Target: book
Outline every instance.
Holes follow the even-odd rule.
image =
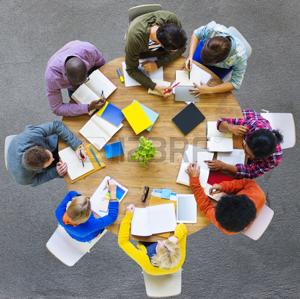
[[[194,103],[190,103],[190,104],[186,106],[183,110],[176,115],[172,120],[175,124],[181,131],[185,136],[205,119],[205,117],[195,105]]]
[[[210,122],[207,122],[207,148],[209,151],[216,152],[231,152],[233,149],[233,141],[232,134],[230,133],[223,133],[217,130],[217,122],[212,121],[208,121]]]
[[[157,80],[159,81],[163,81],[163,67],[161,67],[156,71],[151,73],[147,73],[143,68],[142,66],[142,62],[147,60],[148,61],[154,61],[154,59],[153,59],[147,58],[149,59],[142,59],[138,60],[140,61],[139,69],[153,81]],[[125,83],[125,87],[140,86],[141,84],[131,77],[129,75],[126,70],[126,63],[124,62],[122,62],[122,68],[124,76]]]
[[[152,123],[153,124],[157,121],[159,114],[153,110],[141,103],[140,104],[141,106],[144,111],[145,112]],[[151,126],[146,130],[150,132],[152,130],[153,126],[153,125]]]
[[[218,153],[217,156],[217,160],[223,161],[225,163],[233,165],[238,164],[244,164],[245,162],[245,154],[244,150],[240,149],[233,149],[233,151],[229,153]]]
[[[122,122],[119,126],[115,126],[106,120],[96,114],[95,115],[91,117],[89,121],[80,129],[79,133],[84,137],[99,150],[101,150],[104,145],[110,140],[113,135],[121,129],[123,125]]]
[[[102,181],[91,197],[90,200],[91,206],[91,210],[97,214],[98,215],[102,217],[108,214],[109,197],[108,190],[108,182],[111,178],[110,176],[106,176]],[[115,180],[113,181],[117,184],[116,193],[116,199],[120,202],[123,200],[126,195],[128,191],[128,189],[127,188],[123,186]]]
[[[96,113],[99,117],[100,116],[111,123],[112,124],[116,126],[119,126],[123,120],[124,118],[124,116],[121,109],[118,108],[118,107],[107,101],[103,107]]]
[[[214,153],[209,152],[205,149],[202,149],[194,146],[190,144],[188,144],[185,148],[183,155],[182,160],[177,178],[176,182],[185,185],[189,186],[189,177],[187,173],[186,174],[186,170],[190,163],[197,162],[200,168],[200,181],[201,185],[205,186],[207,183],[208,178],[209,174],[209,169],[206,163],[204,162],[207,160],[212,160],[213,158]]]
[[[164,204],[146,207],[147,208],[135,208],[131,224],[131,234],[138,236],[151,236],[151,235],[165,232],[174,231],[176,227],[176,222],[175,207],[171,202],[170,204]]]
[[[77,103],[88,104],[95,100],[99,100],[101,97],[103,91],[104,98],[108,98],[117,88],[100,70],[96,70],[89,75],[88,80],[88,81],[80,85],[75,91],[72,95],[72,99],[76,101]]]
[[[133,102],[122,110],[123,113],[128,122],[136,134],[138,134],[152,126],[153,124],[143,109],[141,105],[138,101],[133,101]]]
[[[124,151],[123,149],[122,142],[121,141],[118,141],[108,144],[105,145],[104,148],[106,158],[109,159],[120,156],[124,155]]]
[[[166,87],[164,88],[170,87],[171,83],[171,82],[160,80],[153,80],[153,82],[154,82],[158,85],[162,87]],[[159,96],[163,96],[155,90],[153,88],[153,90],[149,88],[148,90],[148,94],[156,95]]]
[[[197,204],[193,194],[177,194],[177,203],[176,205],[177,209],[176,213],[177,219],[177,223],[197,223]]]

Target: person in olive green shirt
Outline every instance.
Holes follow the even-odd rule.
[[[125,56],[126,68],[129,75],[143,86],[147,88],[154,89],[160,94],[165,97],[169,96],[172,91],[166,92],[165,87],[159,86],[154,82],[143,72],[139,68],[139,58],[157,57],[157,61],[147,61],[143,63],[144,72],[145,71],[149,73],[155,71],[160,67],[172,61],[181,56],[185,49],[187,39],[185,31],[181,28],[181,24],[176,15],[172,12],[160,10],[155,12],[148,13],[137,17],[130,23],[127,35],[125,48],[126,58]]]

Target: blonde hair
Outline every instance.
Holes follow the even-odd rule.
[[[91,214],[91,210],[89,197],[83,196],[80,195],[73,198],[70,204],[67,208],[66,212],[69,217],[71,221],[78,225],[83,223],[87,221]]]
[[[163,269],[168,269],[174,267],[179,263],[181,256],[180,248],[179,245],[169,240],[164,241],[164,245],[157,249],[157,253],[151,258],[151,263],[155,266],[157,266]]]

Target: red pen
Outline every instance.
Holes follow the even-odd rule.
[[[177,82],[177,83],[172,86],[172,84],[168,89],[167,87],[164,91],[164,94],[168,92],[173,91],[171,90],[180,84],[180,82]]]

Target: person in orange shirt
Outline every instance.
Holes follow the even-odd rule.
[[[214,184],[210,190],[210,194],[212,195],[223,192],[225,193],[215,205],[211,201],[200,184],[199,178],[200,174],[200,169],[196,163],[192,163],[188,167],[186,171],[190,179],[190,187],[195,197],[198,207],[213,224],[222,232],[229,235],[236,234],[248,228],[255,218],[258,211],[264,206],[266,199],[265,195],[262,189],[258,186],[254,180],[249,179],[245,179],[226,181],[219,184]]]

